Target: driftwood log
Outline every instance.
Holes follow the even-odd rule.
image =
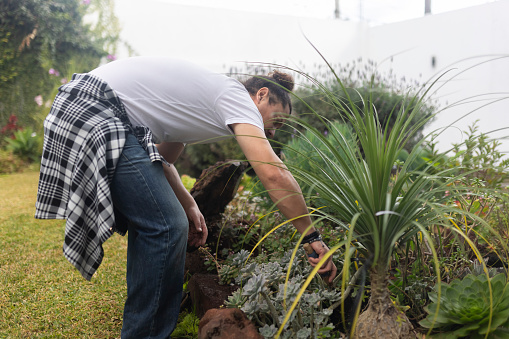
[[[204,170],[190,192],[196,202],[206,221],[215,221],[220,218],[226,207],[234,197],[244,172],[248,166],[248,162],[234,162],[222,161]]]

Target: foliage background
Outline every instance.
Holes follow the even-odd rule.
[[[0,126],[5,126],[10,116],[15,115],[18,119],[20,125],[41,128],[39,116],[46,112],[45,103],[51,101],[57,86],[66,82],[72,73],[88,71],[98,66],[101,60],[113,59],[117,47],[120,42],[119,36],[120,28],[118,21],[113,14],[113,0],[3,0],[0,4]]]

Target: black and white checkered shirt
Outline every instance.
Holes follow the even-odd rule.
[[[63,248],[64,256],[78,269],[85,279],[90,280],[102,261],[103,255],[102,245],[115,231],[123,235],[126,231],[126,225],[121,225],[120,219],[116,224],[110,189],[110,184],[128,132],[135,134],[152,161],[164,161],[152,140],[150,129],[143,127],[132,128],[123,105],[117,95],[104,81],[90,74],[75,74],[69,83],[60,87],[50,112],[44,122],[44,143],[37,197],[35,217],[41,219],[66,219],[65,239]]]

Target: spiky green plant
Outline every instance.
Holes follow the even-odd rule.
[[[341,101],[324,86],[310,78],[324,93],[324,97],[338,108],[338,116],[343,117],[354,130],[356,143],[347,142],[340,130],[329,124],[329,136],[325,137],[317,128],[298,118],[292,120],[306,128],[307,134],[303,133],[299,136],[309,141],[314,151],[305,153],[293,150],[312,163],[318,155],[321,164],[310,171],[297,166],[288,166],[296,178],[317,192],[309,197],[317,197],[327,205],[327,209],[317,209],[315,213],[345,228],[350,241],[345,252],[345,267],[349,267],[351,246],[355,246],[364,261],[363,269],[370,272],[370,297],[368,307],[357,319],[352,328],[353,338],[416,338],[410,321],[392,302],[388,288],[389,263],[397,246],[403,246],[411,240],[426,239],[433,253],[435,264],[438,268],[438,260],[428,230],[433,226],[452,227],[449,217],[454,207],[445,205],[445,191],[449,190],[448,186],[462,178],[462,174],[456,174],[449,170],[438,171],[431,163],[422,163],[420,155],[423,149],[415,146],[403,164],[397,162],[398,156],[420,128],[426,124],[433,116],[416,119],[420,107],[425,100],[427,92],[424,88],[405,98],[406,105],[401,105],[391,113],[394,117],[392,127],[380,123],[371,97],[364,97],[364,105],[359,108],[349,96],[346,88],[337,80],[347,100]],[[454,194],[464,194],[468,188],[456,185]],[[324,125],[329,123],[310,107],[308,107]],[[348,278],[348,270],[343,270],[343,291]],[[460,229],[450,228],[464,237]],[[424,138],[420,138],[417,146],[424,144]],[[312,140],[306,137],[310,132],[314,136]],[[436,268],[437,279],[440,280],[439,272]]]
[[[357,249],[365,260],[365,267],[370,269],[371,294],[368,308],[359,318],[355,333],[356,338],[406,338],[412,336],[412,326],[407,318],[391,301],[388,287],[388,266],[396,245],[405,243],[415,237],[418,232],[425,232],[427,226],[438,222],[441,217],[433,207],[438,203],[437,192],[446,185],[427,171],[429,167],[421,168],[421,173],[412,173],[407,169],[418,157],[412,152],[398,174],[394,174],[393,169],[399,153],[412,133],[408,123],[413,112],[403,110],[392,113],[398,116],[390,134],[378,121],[376,114],[372,109],[360,111],[355,105],[341,104],[357,136],[357,144],[344,142],[344,135],[330,124],[329,138],[323,137],[319,131],[307,125],[307,132],[315,134],[315,146],[317,141],[322,145],[314,147],[325,166],[320,167],[320,172],[303,170],[296,166],[291,168],[297,178],[313,188],[320,200],[325,202],[328,209],[316,211],[328,219],[343,226],[348,232],[350,239],[359,245]],[[386,324],[383,328],[377,325],[377,321]],[[307,154],[300,155],[314,161]],[[324,148],[328,149],[328,154],[320,150]],[[348,268],[348,255],[345,264]]]
[[[316,148],[320,146],[320,139],[318,139],[314,133],[304,131],[303,137],[293,138],[283,149],[283,158],[286,165],[303,169],[307,171],[316,172],[315,167],[323,167],[322,158],[316,151]],[[356,138],[349,126],[338,121],[334,121],[330,123],[332,128],[333,128],[343,135],[346,141],[350,143],[356,143]],[[322,133],[326,138],[329,136],[328,132],[328,124],[322,127],[327,129],[327,131]],[[328,149],[319,150],[325,153],[329,156],[333,155],[329,153]],[[300,183],[304,193],[307,192],[308,188]],[[301,154],[307,154],[307,157],[302,157]],[[337,150],[341,152],[341,148]]]
[[[448,338],[452,339],[461,338],[481,339],[486,337],[493,338],[509,338],[509,285],[504,274],[498,274],[489,279],[484,273],[477,276],[470,274],[461,280],[455,280],[450,284],[441,284],[441,296],[436,292],[429,293],[429,297],[432,302],[425,310],[430,314],[419,324],[426,328],[433,328],[444,333],[431,336],[434,338]]]

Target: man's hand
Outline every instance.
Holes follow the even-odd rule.
[[[308,260],[313,267],[315,267],[323,257],[330,249],[321,241],[316,241],[309,244],[318,255],[318,258],[313,258],[308,255]],[[330,285],[333,281],[337,273],[337,269],[335,265],[332,261],[331,256],[327,260],[318,271],[319,274],[329,273],[328,278],[328,282]]]
[[[189,224],[188,245],[194,247],[199,247],[205,245],[208,234],[208,230],[203,216],[199,210],[197,206],[193,206],[186,211],[189,220]]]

